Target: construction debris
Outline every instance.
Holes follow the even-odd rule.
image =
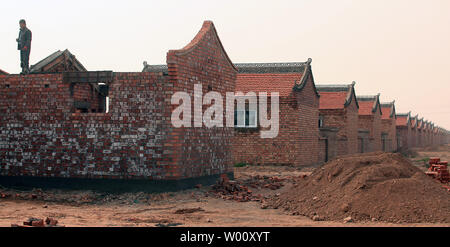
[[[251,176],[247,179],[242,181],[238,181],[230,180],[226,175],[222,175],[217,184],[213,185],[210,194],[214,195],[217,197],[228,200],[233,200],[239,202],[258,201],[262,202],[265,198],[260,194],[254,194],[250,188],[257,190],[264,189],[277,190],[284,186],[284,179],[276,177],[262,176],[259,175]]]
[[[37,218],[30,218],[26,221],[23,222],[23,225],[13,224],[11,224],[11,227],[65,227],[61,225],[58,225],[58,221],[52,218],[47,217],[45,220]]]
[[[179,209],[174,212],[174,214],[188,214],[192,213],[206,211],[200,207],[196,208],[189,208]]]
[[[450,174],[448,170],[448,162],[446,161],[442,161],[438,158],[434,157],[429,159],[429,168],[426,172],[427,175],[443,183],[449,183],[450,181]]]

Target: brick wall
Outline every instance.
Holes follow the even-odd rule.
[[[382,132],[387,134],[387,136],[385,144],[385,150],[383,151],[391,152],[396,150],[397,148],[397,133],[395,121],[395,117],[390,119],[382,119],[381,124],[382,122]]]
[[[320,109],[320,114],[323,118],[324,127],[333,127],[338,129],[337,135],[336,146],[336,156],[357,153],[358,151],[358,109],[355,98],[348,106],[343,109]]]
[[[345,109],[320,109],[319,112],[320,115],[323,119],[323,126],[327,128],[332,127],[337,128],[336,136],[337,140],[332,144],[336,145],[335,149],[335,153],[332,157],[336,156],[348,154],[348,148],[347,128],[346,113]]]
[[[355,94],[351,104],[345,109],[346,115],[346,121],[347,125],[346,126],[347,136],[348,150],[348,154],[353,154],[358,153],[358,127],[359,129],[358,122],[359,119],[358,114],[358,108],[356,102],[356,97]]]
[[[369,152],[380,151],[381,151],[381,116],[378,112],[373,115],[359,115],[359,128],[369,130],[369,140],[370,142],[368,150]]]
[[[337,135],[336,148],[337,152],[336,155],[342,155],[358,153],[358,108],[356,98],[354,94],[350,104],[342,109],[320,109],[320,114],[323,118],[324,127],[333,127],[338,129]]]
[[[369,142],[370,142],[368,150],[370,152],[381,151],[382,147],[381,128],[382,130],[381,115],[381,109],[379,99],[379,95],[375,96],[368,96],[358,97],[358,102],[360,107],[358,117],[358,123],[359,129],[368,130],[369,132]]]
[[[299,122],[299,146],[296,164],[307,165],[312,165],[318,163],[318,156],[319,146],[318,148],[319,134],[318,122],[319,112],[319,98],[315,92],[315,86],[310,73],[303,88],[303,89],[295,94],[300,115]]]
[[[83,83],[78,83],[73,86],[73,96],[72,96],[75,101],[88,103],[89,106],[87,110],[89,112],[100,112],[100,97],[98,93],[95,89],[93,84]],[[77,110],[78,109],[74,109],[71,111],[76,112]]]
[[[110,86],[110,95],[111,101],[109,113],[72,113],[74,99],[70,94],[70,85],[63,82],[61,74],[18,75],[0,76],[0,115],[1,164],[0,175],[59,177],[110,178],[139,178],[160,179],[170,175],[170,171],[164,168],[163,149],[163,141],[168,131],[162,122],[165,106],[162,96],[165,89],[166,80],[163,76],[152,73],[116,73],[113,82]]]
[[[184,91],[192,94],[195,83],[202,83],[204,93],[209,88],[222,93],[234,91],[236,71],[223,49],[213,24],[207,21],[192,42],[183,49],[169,51],[167,55],[168,76],[161,72],[123,73],[115,73],[109,87],[110,108],[108,113],[73,113],[74,102],[78,99],[91,99],[91,88],[86,84],[77,84],[72,95],[69,83],[64,82],[62,74],[10,75],[0,77],[0,175],[19,176],[62,177],[146,179],[169,180],[219,174],[232,171],[231,144],[233,132],[232,128],[173,128],[170,120],[171,114],[176,105],[171,105],[171,96],[176,91]]]
[[[170,82],[174,86],[174,90],[186,92],[193,97],[194,84],[202,84],[202,90],[204,94],[210,90],[221,93],[224,98],[223,109],[225,109],[225,98],[226,92],[234,92],[237,70],[231,62],[223,48],[213,23],[209,21],[205,21],[200,31],[197,35],[187,46],[180,50],[172,50],[168,52],[167,59]],[[179,170],[179,174],[175,174],[175,177],[186,177],[199,176],[231,172],[232,170],[232,163],[231,142],[233,135],[233,127],[225,127],[203,128],[178,128],[173,130],[167,145],[171,145],[174,149],[174,152],[166,155],[172,160],[173,167]],[[225,110],[224,112],[224,124],[226,121]],[[204,105],[203,111],[209,106]]]

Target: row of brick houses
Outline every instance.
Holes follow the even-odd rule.
[[[143,72],[88,71],[68,50],[55,52],[31,67],[31,74],[23,75],[0,73],[0,183],[8,178],[25,178],[64,179],[69,179],[180,181],[206,179],[210,181],[221,174],[232,174],[233,164],[239,163],[308,166],[322,163],[337,156],[364,152],[383,151],[391,152],[403,148],[449,143],[449,132],[429,122],[410,115],[395,112],[395,102],[380,103],[379,95],[359,96],[355,90],[355,83],[340,85],[315,85],[311,58],[304,62],[290,63],[232,63],[223,47],[212,22],[205,21],[201,29],[191,42],[182,49],[168,51],[165,65],[149,65],[144,62]],[[228,92],[257,93],[264,92],[269,95],[267,105],[270,106],[273,99],[271,93],[279,93],[279,129],[276,138],[261,138],[260,133],[266,129],[260,122],[261,111],[247,108],[241,113],[235,110],[235,126],[214,127],[192,126],[173,127],[170,117],[178,105],[171,102],[174,92],[184,92],[194,98],[194,84],[201,84],[201,93],[218,92],[223,96]],[[240,113],[246,120],[237,124],[236,117]],[[208,105],[203,103],[201,110],[205,111]],[[227,116],[224,111],[223,120],[227,123]],[[268,115],[273,116],[269,106]],[[192,105],[191,112],[197,111]]]

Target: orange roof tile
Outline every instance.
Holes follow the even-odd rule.
[[[382,105],[381,107],[382,115],[382,119],[391,119],[392,113],[392,106],[386,105]]]
[[[397,115],[396,124],[398,126],[406,126],[408,122],[408,115]]]
[[[278,92],[280,97],[284,97],[288,96],[292,93],[295,83],[300,81],[302,77],[302,73],[287,73],[283,74],[271,73],[258,74],[238,74],[237,77],[235,91],[240,91],[244,93],[251,92],[265,92],[269,93],[274,92]]]
[[[371,115],[373,114],[373,110],[374,102],[372,101],[359,101],[359,114],[362,115]]]
[[[343,109],[347,99],[348,92],[320,92],[320,98],[319,109]]]
[[[374,95],[376,96],[358,96],[357,98],[359,106],[359,115],[373,115],[373,114],[375,110],[380,112],[381,115],[381,112],[379,102],[379,95]]]

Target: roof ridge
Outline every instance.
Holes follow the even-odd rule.
[[[234,63],[235,67],[237,68],[239,73],[301,73],[305,71],[305,67],[309,65],[311,59],[307,59],[309,60],[305,62],[290,62],[268,63]]]

